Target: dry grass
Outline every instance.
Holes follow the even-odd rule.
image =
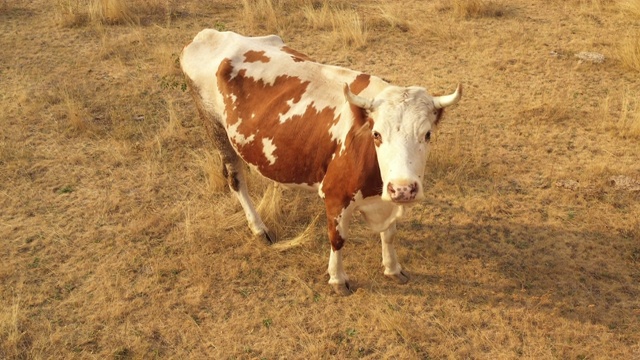
[[[619,131],[623,137],[630,137],[640,139],[640,101],[638,96],[633,96],[626,92],[623,96],[619,118],[616,124]]]
[[[282,18],[283,8],[279,6],[282,2],[270,0],[242,0],[243,9],[243,13],[242,13],[245,26],[249,31],[256,31],[263,30],[272,33],[281,33],[284,29],[282,28],[286,22],[285,18]]]
[[[472,18],[495,17],[499,17],[504,15],[504,10],[502,6],[490,0],[456,0],[451,2],[452,11],[455,16],[461,18]]]
[[[630,33],[623,37],[619,42],[617,50],[617,55],[623,65],[624,66],[636,72],[640,72],[640,33]]]
[[[87,7],[79,1],[65,0],[59,0],[57,3],[56,12],[55,12],[57,20],[59,25],[63,27],[76,27],[84,25],[88,22],[89,18]]]
[[[367,41],[367,34],[366,25],[357,11],[349,8],[342,3],[333,1],[317,2],[306,2],[286,1],[258,0],[242,0],[244,28],[250,32],[263,31],[281,34],[287,34],[302,26],[311,28],[315,30],[331,30],[330,38],[332,43],[344,46],[354,46],[358,48],[364,46]],[[304,22],[295,21],[304,17]]]
[[[640,0],[619,0],[619,5],[622,10],[631,15],[637,18],[640,18]]]
[[[162,19],[166,21],[164,25],[169,26],[174,16],[180,12],[177,8],[174,0],[136,0],[132,1],[116,0],[56,0],[55,17],[58,24],[63,27],[78,27],[90,24],[123,25],[128,25],[140,24],[141,20],[148,24],[149,19],[159,20]]]
[[[88,131],[92,128],[92,124],[90,122],[90,116],[80,101],[74,98],[67,90],[62,93],[63,98],[63,102],[66,112],[66,117],[69,129],[71,131],[75,133],[83,133]]]
[[[89,18],[94,22],[110,24],[132,24],[137,22],[138,20],[133,13],[129,4],[124,0],[91,0],[89,7]]]
[[[351,10],[335,11],[331,17],[332,30],[335,38],[345,46],[356,48],[361,48],[366,45],[368,37],[368,32],[365,25],[357,11]]]
[[[637,69],[624,64],[621,49],[634,49],[634,2],[601,0],[425,2],[263,0],[254,2],[135,0],[120,3],[115,15],[90,15],[92,0],[0,2],[0,59],[11,59],[11,64],[1,68],[0,122],[0,359],[51,358],[349,358],[634,359],[640,355],[640,194],[633,186],[640,178],[637,143],[640,138],[640,82]],[[270,182],[248,171],[250,195],[281,242],[269,247],[252,235],[237,201],[222,177],[220,160],[206,138],[175,62],[180,50],[204,26],[260,35],[277,32],[294,48],[324,61],[370,72],[402,85],[426,85],[434,93],[449,92],[458,81],[465,85],[464,101],[448,110],[435,138],[425,181],[428,197],[399,223],[398,255],[412,282],[399,287],[381,275],[379,235],[367,231],[363,220],[356,215],[346,247],[344,263],[357,291],[348,298],[333,297],[325,274],[329,250],[322,202],[315,194],[270,187]],[[580,63],[574,53],[593,50],[607,56],[603,64]]]

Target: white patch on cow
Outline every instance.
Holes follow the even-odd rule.
[[[402,217],[405,208],[392,202],[382,201],[380,197],[369,197],[357,202],[357,209],[364,214],[365,220],[372,231],[378,232],[382,232],[388,229],[398,218]]]
[[[263,148],[263,152],[267,160],[269,161],[270,165],[273,165],[276,161],[277,157],[274,154],[276,147],[273,142],[272,139],[267,138],[263,138],[262,141]]]
[[[294,116],[297,115],[302,116],[306,111],[307,106],[298,102],[297,104],[293,99],[289,99],[287,102],[288,107],[289,105],[289,110],[285,113],[280,114],[279,117],[279,123],[283,123],[290,119]]]
[[[342,239],[347,239],[349,234],[349,224],[351,220],[353,212],[356,206],[356,202],[351,202],[346,208],[342,209],[340,215],[336,218],[337,224],[337,230]]]
[[[384,272],[385,275],[396,275],[401,273],[402,268],[398,261],[397,254],[393,245],[393,241],[397,232],[396,227],[395,221],[388,229],[380,233],[382,246],[382,262],[385,269]]]
[[[343,108],[342,115],[338,121],[332,125],[329,129],[329,134],[331,135],[331,139],[338,142],[341,146],[340,155],[346,150],[346,136],[353,126],[354,122],[354,118],[349,111],[345,111],[348,107],[347,103]]]
[[[243,146],[250,143],[254,141],[255,137],[255,134],[251,134],[250,136],[246,137],[242,134],[240,134],[237,130],[240,124],[240,122],[238,122],[228,127],[227,128],[227,133],[230,139],[236,144],[240,146]]]
[[[346,283],[349,279],[343,268],[342,253],[342,249],[335,251],[332,249],[330,249],[330,254],[328,268],[328,273],[330,277],[329,284],[342,284]]]
[[[325,199],[325,194],[322,188],[323,183],[322,182],[318,184],[317,192],[318,194],[321,199]]]
[[[373,111],[374,125],[372,131],[381,135],[381,143],[375,148],[383,182],[382,200],[392,201],[392,197],[387,188],[391,187],[398,190],[398,195],[411,186],[415,186],[415,195],[406,201],[415,201],[423,198],[422,179],[424,175],[429,147],[429,142],[425,140],[426,133],[433,130],[431,125],[435,119],[433,101],[423,88],[413,87],[405,88],[392,86],[384,90],[378,97],[386,99]]]

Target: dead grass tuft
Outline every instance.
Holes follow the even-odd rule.
[[[314,3],[309,3],[303,6],[301,10],[303,15],[305,19],[305,23],[311,28],[315,30],[326,30],[330,29],[332,24],[331,20],[335,11],[332,7],[328,2],[318,4]]]
[[[271,33],[279,33],[282,29],[283,23],[281,20],[282,9],[279,2],[270,0],[242,0],[243,10],[243,22],[246,29],[253,32],[262,30]]]
[[[629,95],[629,92],[625,92],[622,98],[622,102],[621,109],[618,121],[615,123],[619,133],[622,137],[640,139],[640,100],[636,97]]]
[[[208,191],[216,193],[224,191],[227,187],[227,182],[223,175],[222,168],[222,162],[219,155],[210,151],[205,151],[200,154],[196,153],[193,155],[196,166],[201,169],[202,173],[206,180]]]
[[[67,91],[63,91],[63,102],[66,112],[67,125],[70,131],[77,134],[86,132],[91,130],[93,126],[89,121],[90,115],[84,107],[82,103],[76,99]]]
[[[354,10],[342,10],[340,11],[335,11],[331,19],[334,38],[345,46],[360,48],[364,47],[367,44],[368,34],[365,24],[358,13]]]
[[[284,251],[301,246],[308,243],[316,237],[318,233],[316,226],[320,218],[324,214],[320,213],[309,223],[305,229],[292,239],[287,240],[279,241],[271,247],[279,251]]]
[[[95,22],[107,24],[132,24],[137,23],[140,21],[132,11],[131,5],[124,0],[92,0],[89,6],[89,18]]]
[[[472,18],[495,17],[502,17],[505,13],[505,9],[498,4],[488,0],[454,0],[451,4],[454,16],[461,18]]]
[[[623,66],[633,71],[640,72],[640,33],[634,33],[626,35],[618,44],[617,51],[617,55],[619,59]]]
[[[619,3],[619,7],[625,12],[637,18],[640,18],[640,0],[620,0]]]
[[[412,27],[410,22],[408,18],[404,14],[400,12],[402,8],[389,3],[385,3],[378,7],[379,12],[376,17],[374,21],[385,24],[389,27],[398,29],[404,32],[410,31]]]
[[[344,5],[340,2],[294,2],[267,0],[242,0],[242,6],[244,27],[251,32],[265,32],[282,34],[294,28],[306,27],[316,30],[327,31],[331,30],[331,43],[351,47],[362,48],[367,42],[368,35],[366,23],[357,11]]]
[[[55,15],[58,23],[60,26],[68,28],[79,27],[88,23],[89,19],[89,15],[86,8],[86,4],[82,4],[81,1],[64,0],[59,0],[57,4]]]
[[[268,186],[256,208],[262,219],[271,231],[275,232],[276,236],[281,236],[284,228],[283,225],[284,221],[283,216],[282,189],[278,184],[273,183]]]
[[[186,133],[181,121],[177,113],[173,101],[170,99],[166,99],[166,107],[168,119],[164,129],[160,135],[162,139],[185,139]]]

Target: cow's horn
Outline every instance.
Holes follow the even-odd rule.
[[[456,104],[460,99],[462,95],[462,85],[458,83],[456,90],[453,94],[441,96],[434,97],[433,101],[436,109],[440,109]]]
[[[359,96],[352,93],[349,88],[349,85],[345,83],[343,89],[346,100],[351,104],[357,106],[366,110],[373,110],[373,101],[364,97]]]

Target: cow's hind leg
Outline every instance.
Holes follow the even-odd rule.
[[[235,193],[244,211],[250,228],[255,235],[262,237],[269,243],[274,243],[276,239],[274,234],[267,228],[254,206],[252,201],[248,193],[247,184],[243,171],[244,163],[234,152],[236,159],[228,162],[224,160],[223,170],[223,174],[227,179],[229,186]]]
[[[202,101],[193,84],[191,84],[192,94],[197,106],[198,111],[208,135],[220,153],[223,164],[223,175],[227,179],[229,187],[236,195],[245,213],[250,228],[255,235],[263,237],[268,243],[272,243],[276,240],[274,235],[265,225],[255,208],[249,196],[246,182],[243,170],[244,164],[243,160],[239,157],[229,140],[226,131],[224,127],[215,114],[211,113],[204,108]]]

